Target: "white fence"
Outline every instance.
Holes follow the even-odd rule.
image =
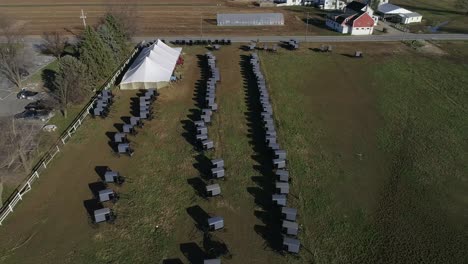
[[[0,226],[9,214],[15,210],[13,210],[20,200],[22,200],[24,195],[32,189],[32,184],[38,179],[41,172],[47,168],[49,164],[60,151],[60,146],[64,146],[75,133],[89,114],[92,107],[97,99],[97,96],[94,96],[82,110],[75,119],[75,120],[61,136],[59,141],[49,150],[35,166],[32,173],[26,181],[20,185],[20,186],[0,210]],[[126,61],[122,63],[120,67],[101,89],[109,90],[116,80],[125,68],[136,55],[138,54],[139,48],[135,48],[132,53]]]

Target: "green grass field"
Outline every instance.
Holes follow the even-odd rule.
[[[468,6],[464,10],[459,8],[456,4],[458,0],[394,0],[393,4],[399,5],[412,11],[417,12],[423,15],[423,23],[411,25],[414,30],[426,31],[428,26],[434,26],[441,25],[440,31],[450,33],[468,33],[468,14],[467,16]]]
[[[135,149],[135,156],[117,158],[109,151],[107,132],[116,131],[115,124],[130,113],[130,101],[136,92],[117,92],[117,99],[109,119],[88,120],[33,189],[0,229],[0,263],[162,263],[196,263],[206,256],[220,254],[226,263],[464,263],[467,246],[466,198],[468,165],[466,133],[468,126],[466,115],[468,95],[464,88],[468,85],[466,43],[438,43],[448,55],[433,55],[415,51],[399,43],[336,44],[333,54],[318,53],[304,47],[294,52],[282,50],[277,54],[261,53],[261,63],[268,81],[280,143],[287,150],[292,190],[287,202],[299,209],[301,252],[298,256],[280,255],[275,250],[278,245],[277,225],[268,200],[272,190],[273,175],[264,144],[259,141],[259,109],[246,54],[235,45],[216,52],[222,79],[217,92],[219,108],[208,131],[217,146],[213,152],[200,152],[194,148],[191,122],[198,113],[199,93],[204,84],[198,56],[206,51],[197,47],[185,49],[184,81],[162,91],[155,105],[155,119],[147,123],[137,136],[130,138]],[[122,198],[113,207],[118,216],[116,223],[93,229],[88,225],[85,207],[91,198],[91,184],[99,180],[94,168],[103,164],[119,171],[129,179],[122,187],[116,187]],[[210,200],[200,196],[204,184],[211,182],[206,172],[207,158],[224,157],[227,170],[226,181],[219,181],[224,195]],[[206,214],[225,216],[226,230],[205,235],[197,225]],[[348,57],[357,47],[364,51],[365,59]]]
[[[302,213],[303,241],[312,254],[300,254],[313,263],[409,263],[417,260],[428,263],[462,263],[465,258],[464,253],[468,247],[466,240],[468,229],[464,208],[467,204],[466,196],[467,152],[466,132],[468,125],[466,115],[468,95],[464,88],[468,84],[467,64],[452,61],[449,56],[445,58],[425,56],[414,54],[387,56],[385,60],[379,56],[358,60],[338,55],[302,53],[296,57],[288,54],[262,56],[270,82],[283,144],[290,154],[290,169],[294,176],[294,193],[299,194],[297,205]]]

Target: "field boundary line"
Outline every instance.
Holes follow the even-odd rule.
[[[16,205],[22,200],[24,195],[30,191],[34,182],[39,179],[40,174],[47,168],[56,155],[61,152],[61,147],[63,148],[70,139],[76,132],[78,128],[82,125],[84,121],[89,115],[90,111],[98,97],[96,93],[82,109],[73,121],[61,135],[54,145],[46,152],[33,168],[32,172],[28,178],[24,181],[19,186],[10,196],[0,210],[0,227],[7,216],[13,212]],[[141,43],[135,47],[130,55],[125,61],[121,62],[120,66],[114,72],[112,76],[108,78],[100,88],[95,92],[112,89],[113,85],[126,67],[130,64],[139,52],[142,45]]]

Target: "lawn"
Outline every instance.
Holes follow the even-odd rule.
[[[417,12],[423,15],[423,23],[419,24],[415,24],[410,27],[426,32],[428,26],[441,26],[439,30],[442,32],[453,33],[468,33],[468,16],[465,11],[468,9],[462,10],[456,6],[457,0],[394,0],[393,4],[399,5],[412,11]]]
[[[468,122],[466,115],[468,95],[464,89],[468,83],[467,63],[460,63],[460,56],[434,57],[411,53],[389,56],[370,55],[362,60],[348,58],[338,54],[299,53],[295,56],[287,54],[261,56],[271,87],[282,143],[289,152],[291,173],[293,177],[293,192],[299,196],[296,202],[302,216],[300,220],[304,227],[301,238],[307,251],[302,251],[303,262],[326,263],[408,263],[417,260],[428,263],[462,263],[465,258],[468,230],[466,214],[462,210],[468,204],[466,199],[468,164],[466,133]]]
[[[42,68],[26,79],[25,83],[38,83],[42,84],[44,80],[45,76],[45,75],[49,74],[49,76],[52,71],[54,72],[58,70],[58,62],[56,59],[46,65]]]
[[[217,90],[219,109],[208,132],[215,143],[215,151],[202,152],[195,147],[192,121],[197,118],[206,76],[201,55],[206,51],[199,47],[185,48],[184,80],[162,91],[154,107],[156,117],[130,139],[135,149],[134,157],[114,157],[108,145],[109,137],[123,117],[130,115],[130,102],[136,92],[118,92],[109,118],[87,121],[0,230],[0,263],[162,263],[198,263],[203,257],[221,254],[224,263],[405,263],[416,261],[434,263],[463,263],[467,246],[466,205],[467,145],[466,92],[462,89],[468,82],[465,47],[457,43],[439,43],[440,47],[449,50],[449,55],[423,54],[398,43],[336,44],[333,54],[317,53],[305,47],[295,52],[280,50],[278,54],[261,53],[262,67],[268,80],[281,146],[287,150],[292,190],[287,202],[299,209],[301,252],[298,256],[282,255],[276,252],[279,240],[272,207],[268,202],[272,191],[271,164],[260,136],[259,106],[246,53],[234,45],[215,52],[222,78]],[[87,212],[91,205],[92,191],[100,180],[95,167],[105,165],[119,171],[128,181],[121,187],[110,186],[121,194],[121,199],[112,207],[118,215],[114,225],[104,224],[95,229],[88,225]],[[226,181],[219,181],[223,195],[212,199],[202,198],[203,185],[211,182],[207,169],[211,158],[223,158],[226,164]],[[225,218],[226,227],[224,231],[205,234],[200,226],[207,215],[219,215]],[[357,47],[365,53],[365,59],[350,58]]]

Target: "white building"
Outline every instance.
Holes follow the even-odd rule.
[[[395,5],[389,3],[385,3],[378,6],[378,12],[383,18],[391,20],[395,22],[402,23],[402,24],[417,23],[422,21],[422,15],[420,14]]]
[[[373,33],[374,25],[374,21],[372,17],[367,13],[362,11],[355,13],[347,13],[335,15],[330,15],[327,17],[326,24],[328,27],[334,30],[343,34],[360,35],[370,35]]]
[[[317,0],[315,5],[317,5],[320,9],[327,10],[341,10],[346,6],[348,2],[351,2],[348,0]]]
[[[347,3],[351,2],[353,0],[275,0],[274,2],[279,6],[292,6],[303,5],[301,6],[309,5],[316,6],[324,10],[341,10],[345,7]]]
[[[273,2],[277,4],[277,6],[292,6],[303,5],[303,0],[276,0]]]
[[[347,6],[343,9],[344,13],[346,13],[351,14],[361,12],[366,12],[374,21],[374,25],[375,27],[378,23],[378,19],[379,20],[378,16],[374,15],[374,11],[368,4],[361,2],[355,1],[353,1],[346,5]]]

